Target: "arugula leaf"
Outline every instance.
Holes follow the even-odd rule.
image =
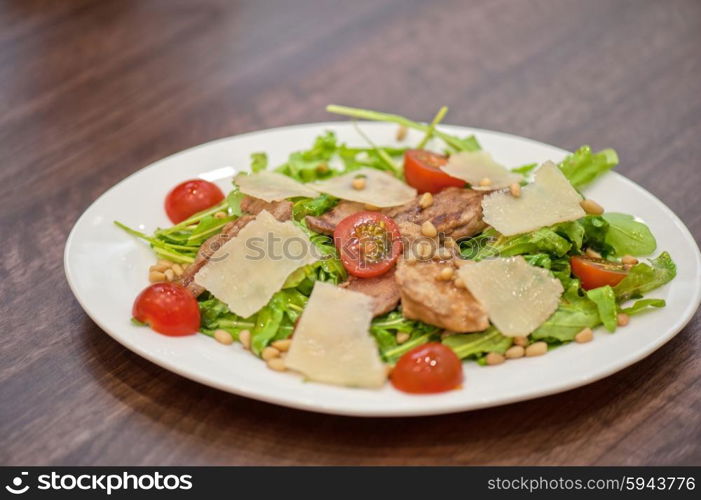
[[[648,255],[652,253],[656,248],[656,241],[648,227],[644,224],[634,220],[633,216],[620,213],[611,213],[607,212],[601,216],[605,219],[609,226],[604,239],[605,243],[611,247],[615,255],[622,256],[627,254],[635,256]]]
[[[539,164],[537,163],[531,163],[518,167],[512,168],[511,170],[512,172],[520,174],[524,176],[524,177],[530,174]]]
[[[300,221],[308,215],[317,216],[324,214],[335,206],[339,200],[332,196],[326,194],[322,194],[316,198],[303,198],[298,200],[293,203],[293,218],[298,221]]]
[[[439,335],[440,331],[438,327],[414,320],[405,319],[401,312],[396,310],[373,319],[370,329],[370,333],[374,336],[382,357],[386,362],[393,363],[402,355],[417,346],[430,341],[436,341],[440,339]],[[409,339],[401,344],[397,343],[396,336],[398,332],[405,332],[410,335]]]
[[[334,172],[329,166],[329,162],[337,151],[338,147],[337,139],[335,135],[332,131],[327,131],[322,135],[318,136],[310,149],[293,153],[288,157],[288,161],[275,169],[275,171],[288,176],[303,183],[324,179],[333,176]]]
[[[636,301],[631,307],[621,309],[621,313],[622,312],[630,316],[642,313],[647,311],[651,308],[661,308],[666,306],[665,300],[661,299],[644,299]]]
[[[591,182],[596,178],[616,166],[619,162],[617,153],[612,149],[606,149],[594,154],[589,146],[582,146],[572,154],[568,156],[560,163],[559,167],[563,173],[574,187],[580,188]]]
[[[553,228],[545,227],[532,232],[513,236],[502,236],[492,230],[485,231],[481,238],[467,240],[461,243],[461,253],[464,257],[479,260],[487,257],[496,256],[509,257],[509,256],[540,253],[545,253],[559,257],[566,255],[572,245],[569,241],[558,234]]]
[[[251,172],[256,173],[267,169],[268,165],[268,158],[266,153],[262,152],[256,152],[251,154]]]
[[[641,262],[636,265],[629,271],[628,275],[615,286],[613,290],[619,303],[625,302],[630,299],[640,297],[645,293],[657,288],[671,281],[676,275],[676,266],[668,252],[663,252],[657,258],[649,260],[649,264]]]
[[[617,308],[615,296],[613,290],[610,286],[605,286],[593,289],[586,292],[587,297],[596,305],[598,311],[599,317],[608,331],[615,332],[617,325]]]
[[[456,354],[459,358],[464,359],[470,357],[477,357],[490,352],[496,352],[502,354],[512,345],[513,339],[505,336],[498,331],[494,326],[490,326],[488,329],[482,332],[451,335],[442,340],[443,344],[449,346]]]
[[[241,203],[245,195],[239,191],[238,186],[234,186],[234,188],[227,196],[225,200],[230,213],[234,216],[239,217],[242,215]]]
[[[579,284],[577,280],[573,280],[563,295],[561,302],[556,311],[540,326],[529,336],[533,339],[546,341],[550,344],[562,343],[572,341],[577,333],[586,327],[595,328],[601,321],[597,305],[588,298],[579,294]]]

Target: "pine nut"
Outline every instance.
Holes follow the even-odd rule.
[[[371,204],[365,203],[364,206],[365,209],[369,211],[377,211],[381,210],[381,208]]]
[[[396,135],[396,140],[400,142],[404,140],[406,137],[408,132],[408,128],[404,125],[400,125],[397,130]]]
[[[517,346],[525,347],[528,343],[527,337],[523,336],[517,336],[513,338],[513,343]]]
[[[413,253],[409,253],[404,259],[406,263],[412,265],[416,263],[417,261],[417,257]]]
[[[624,313],[619,313],[617,316],[617,325],[622,327],[628,325],[630,320],[630,316],[628,314]]]
[[[466,287],[463,280],[461,278],[457,278],[454,280],[454,284],[456,288],[462,289],[466,288]]]
[[[283,352],[287,352],[289,349],[292,342],[292,340],[290,339],[284,339],[280,340],[277,340],[271,343],[271,346],[277,349],[278,351]]]
[[[438,248],[434,256],[434,259],[439,260],[450,260],[453,256],[452,252],[448,249],[444,247],[440,247],[442,248]]]
[[[631,266],[631,267],[639,263],[638,259],[630,255],[624,255],[621,261],[624,265]]]
[[[358,190],[363,190],[366,186],[366,181],[364,177],[357,177],[353,179],[352,184],[353,189]]]
[[[168,268],[172,267],[173,263],[174,262],[164,259],[160,259],[157,261],[157,265],[162,265]]]
[[[525,348],[525,356],[530,357],[538,356],[546,354],[547,350],[547,343],[540,341],[532,344]]]
[[[580,203],[581,208],[588,214],[595,215],[600,215],[604,213],[604,208],[596,202],[590,199],[583,199]]]
[[[223,211],[219,211],[214,214],[214,218],[218,219],[222,219],[227,217],[228,214],[227,213]]]
[[[161,272],[157,271],[151,271],[149,274],[149,281],[152,283],[162,282],[166,279],[165,275]]]
[[[525,350],[523,346],[518,345],[514,345],[508,349],[505,353],[505,357],[508,359],[515,359],[523,357],[525,354]]]
[[[226,331],[221,329],[217,329],[214,333],[214,337],[216,341],[224,345],[231,345],[233,342],[233,338],[230,333]]]
[[[172,269],[175,275],[178,277],[182,276],[184,274],[184,270],[182,266],[181,265],[176,263],[172,267]]]
[[[165,277],[167,281],[173,281],[174,277],[175,279],[175,274],[173,270],[171,269],[167,269],[164,273]]]
[[[492,182],[490,178],[486,177],[479,181],[479,186],[484,187],[486,187],[491,186]]]
[[[396,340],[398,344],[402,344],[406,342],[410,338],[410,334],[406,332],[400,332],[402,331],[396,333]]]
[[[251,346],[251,334],[249,330],[241,330],[239,333],[238,338],[240,342],[244,348],[245,349],[249,350]]]
[[[322,174],[329,172],[330,168],[329,168],[328,164],[324,163],[320,163],[316,168],[316,172]]]
[[[454,273],[454,270],[452,266],[450,267],[444,267],[440,272],[438,276],[439,279],[442,280],[446,281],[451,279]]]
[[[602,258],[602,255],[598,252],[590,248],[587,248],[585,252],[585,255],[591,258],[600,259]]]
[[[435,237],[437,234],[437,230],[436,228],[430,220],[426,220],[421,226],[421,233],[425,236],[431,238]]]
[[[150,266],[149,271],[154,271],[162,273],[167,270],[171,268],[171,266],[164,264],[159,264],[161,263]]]
[[[504,356],[498,353],[494,352],[491,352],[486,355],[485,360],[487,364],[491,366],[495,365],[502,364],[505,360]]]
[[[419,206],[423,209],[425,209],[433,205],[433,195],[429,192],[425,192],[421,197],[419,201]]]
[[[278,357],[267,360],[267,364],[268,368],[269,368],[275,371],[286,371],[286,367],[284,359],[280,358],[281,357]]]
[[[578,343],[585,343],[589,342],[594,339],[593,338],[593,331],[589,328],[585,328],[575,335],[575,341]]]
[[[450,249],[457,249],[458,245],[455,240],[451,237],[445,237],[444,242],[444,244],[445,248]]]
[[[513,197],[518,198],[521,196],[521,188],[520,184],[516,183],[514,183],[510,185],[510,192]]]
[[[427,259],[431,257],[432,252],[432,248],[431,244],[425,241],[420,241],[416,248],[416,253],[419,258],[423,259]]]
[[[280,351],[274,347],[270,346],[264,348],[261,354],[262,359],[266,361],[280,356]]]

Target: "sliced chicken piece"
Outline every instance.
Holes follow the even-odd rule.
[[[469,332],[482,331],[489,326],[488,316],[485,310],[467,289],[457,287],[452,279],[441,279],[441,272],[447,268],[455,268],[454,260],[440,262],[436,261],[421,261],[410,263],[401,257],[397,264],[396,278],[400,291],[403,315],[409,319],[415,319],[454,332]]]
[[[380,276],[372,278],[359,278],[352,276],[346,281],[338,286],[351,290],[363,293],[373,298],[374,302],[373,316],[378,316],[391,311],[396,308],[400,299],[399,287],[395,278],[395,269],[393,269]]]

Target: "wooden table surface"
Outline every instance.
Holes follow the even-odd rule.
[[[701,235],[701,55],[701,1],[604,1],[416,1],[382,0],[273,2],[191,1],[28,0],[0,2],[0,221],[2,236],[0,327],[0,464],[701,464],[701,322],[698,314],[677,337],[648,358],[602,381],[558,395],[492,409],[430,418],[358,419],[320,415],[282,408],[230,395],[181,378],[131,353],[102,332],[84,313],[72,295],[64,277],[62,259],[65,238],[77,218],[101,193],[129,174],[162,157],[209,140],[267,127],[333,119],[323,109],[331,102],[397,112],[418,119],[429,119],[441,103],[451,107],[447,121],[524,135],[571,150],[586,142],[597,148],[615,146],[622,160],[619,171],[655,194],[684,220],[698,240]]]

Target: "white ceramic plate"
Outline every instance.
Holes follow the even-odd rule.
[[[131,350],[165,368],[190,379],[232,393],[285,406],[326,413],[361,416],[414,416],[455,412],[504,404],[560,392],[590,383],[622,369],[652,353],[679,332],[697,310],[701,294],[701,258],[696,243],[680,219],[649,192],[616,173],[609,173],[585,191],[609,210],[635,214],[649,225],[658,240],[658,251],[669,250],[679,269],[675,280],[650,295],[666,299],[668,307],[634,318],[629,325],[613,334],[598,330],[594,341],[585,345],[571,344],[555,350],[542,357],[517,360],[486,369],[474,363],[465,363],[465,383],[463,389],[437,395],[417,396],[397,392],[389,384],[381,390],[361,390],[304,382],[294,374],[273,372],[239,345],[222,346],[203,334],[173,339],[130,324],[132,301],[147,284],[147,269],[155,260],[148,246],[113,226],[114,219],[149,233],[156,228],[170,225],[163,209],[163,199],[171,187],[187,178],[200,177],[217,183],[228,193],[232,175],[248,168],[250,153],[266,150],[273,166],[284,162],[289,152],[308,148],[316,136],[326,130],[335,131],[340,140],[355,146],[365,144],[350,123],[320,123],[267,130],[214,141],[165,158],[133,174],[106,192],[85,211],[73,228],[65,246],[65,271],[72,290],[87,314],[108,334]],[[474,132],[485,150],[491,151],[497,160],[509,166],[564,158],[567,152],[548,145],[502,133],[458,127],[444,127],[447,131],[467,135]],[[363,123],[361,128],[378,144],[395,144],[396,126],[378,123]],[[418,143],[419,134],[410,134],[407,144]]]

